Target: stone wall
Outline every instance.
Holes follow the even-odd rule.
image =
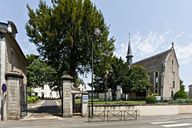
[[[191,113],[192,115],[192,105],[151,105],[135,106],[124,106],[126,105],[116,106],[114,105],[106,107],[99,105],[98,106],[94,106],[94,110],[95,114],[98,114],[104,110],[114,111],[114,112],[116,111],[117,112],[121,110],[137,110],[138,117],[139,116],[154,116],[167,115],[171,115],[182,114]]]
[[[10,119],[20,119],[21,110],[20,101],[20,93],[19,82],[19,78],[12,77],[8,77],[8,83],[6,84],[10,85],[8,87],[7,104],[8,104],[7,107],[8,105],[7,112],[7,118]]]
[[[27,72],[26,68],[27,64],[25,59],[21,52],[19,47],[16,44],[15,40],[9,36],[8,35],[5,41],[10,43],[6,43],[6,52],[5,54],[6,60],[5,64],[6,62],[6,72],[12,71],[20,73],[23,77],[23,84],[25,85],[27,84],[27,80],[26,73]]]
[[[165,65],[166,70],[165,71],[164,77],[163,96],[166,97],[171,97],[171,93],[173,90],[173,96],[178,90],[179,92],[180,86],[179,70],[179,67],[176,56],[174,50],[172,50],[170,54],[167,57]],[[175,86],[173,85],[173,81],[175,81]]]

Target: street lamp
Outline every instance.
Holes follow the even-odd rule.
[[[91,67],[91,72],[92,70],[91,79],[92,86],[91,91],[91,117],[93,117],[93,71],[94,73],[93,68],[93,41],[91,41],[91,46],[92,44],[91,49],[91,57],[92,61],[91,64],[92,62]],[[100,35],[101,32],[99,28],[95,28],[94,30],[94,34],[97,36]]]

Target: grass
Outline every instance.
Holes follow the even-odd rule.
[[[96,105],[142,105],[147,103],[144,101],[94,101],[93,104]],[[89,101],[89,104],[91,104],[91,101]]]
[[[27,96],[27,102],[30,103],[34,103],[38,101],[40,99],[36,96]]]
[[[120,101],[122,100],[118,101],[99,101],[99,99],[93,99],[93,104],[96,105],[142,105],[147,103],[144,101]],[[75,104],[81,104],[81,99],[75,99]],[[89,104],[91,104],[91,99],[89,99]]]

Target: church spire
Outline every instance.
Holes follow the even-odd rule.
[[[174,49],[174,42],[172,42],[172,49]]]
[[[130,32],[129,34],[129,38],[128,49],[126,59],[127,57],[127,62],[129,67],[129,69],[132,64],[132,57],[133,57],[131,48],[130,39]]]

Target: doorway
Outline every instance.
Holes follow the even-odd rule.
[[[73,116],[82,116],[82,94],[73,94]]]

